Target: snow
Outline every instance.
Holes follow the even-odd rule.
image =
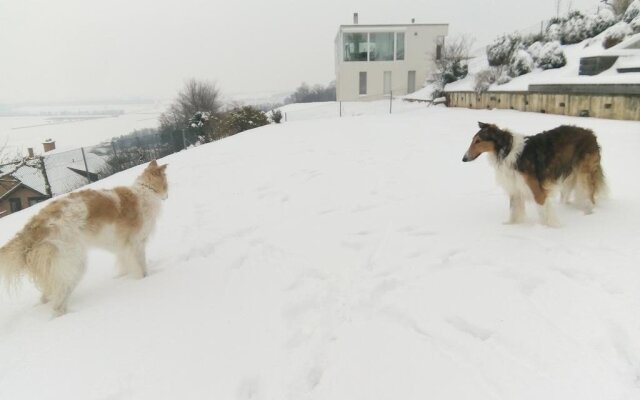
[[[267,126],[169,156],[170,195],[148,250],[151,276],[139,281],[114,277],[113,256],[92,251],[86,276],[72,296],[69,314],[54,320],[29,283],[10,295],[0,294],[0,398],[5,399],[365,399],[640,399],[640,272],[638,268],[640,231],[640,183],[628,173],[639,169],[640,122],[588,119],[500,110],[472,110],[435,107],[407,108],[396,114],[375,113],[386,102],[368,103],[368,114],[346,118],[328,118],[321,107],[316,118]],[[557,205],[564,227],[553,229],[539,225],[533,208],[524,225],[502,225],[508,214],[508,199],[495,184],[491,168],[483,158],[471,163],[460,162],[480,119],[530,135],[566,122],[595,129],[602,146],[604,167],[611,187],[611,198],[587,217],[574,208]],[[0,244],[9,239],[42,205],[0,219]],[[99,188],[132,183],[142,166],[93,184]]]
[[[69,108],[59,107],[46,107],[17,109],[21,115],[10,116],[0,115],[0,147],[6,144],[6,152],[11,155],[17,152],[26,153],[27,147],[32,147],[38,153],[42,153],[42,142],[46,139],[50,138],[56,141],[57,148],[62,149],[76,148],[80,146],[90,146],[115,137],[128,134],[135,130],[146,128],[153,128],[158,126],[158,118],[163,109],[163,104],[143,104],[139,105],[117,105],[112,107],[120,107],[124,113],[120,115],[100,115],[82,114],[89,111],[98,112],[103,106],[97,109],[86,106],[79,109],[77,105],[71,109],[76,112],[68,115],[62,113]]]
[[[627,48],[640,38],[640,34],[631,35],[621,43],[607,50],[602,47],[603,38],[611,31],[616,31],[623,28],[614,25],[597,36],[576,44],[561,46],[566,58],[566,63],[564,67],[546,70],[535,68],[533,72],[516,77],[506,83],[490,85],[489,91],[505,91],[509,92],[528,91],[529,85],[534,84],[616,84],[620,83],[635,84],[640,84],[640,73],[630,73],[618,74],[615,67],[594,76],[583,76],[579,75],[580,58],[585,57],[607,55],[614,55],[621,56],[618,62],[624,63],[624,59],[638,54],[638,49]],[[473,54],[474,58],[469,61],[469,74],[465,78],[445,86],[445,92],[468,91],[474,91],[476,85],[475,78],[478,73],[488,68],[488,63],[485,51]],[[543,46],[551,50],[554,42],[549,42]],[[543,51],[537,45],[533,51]]]

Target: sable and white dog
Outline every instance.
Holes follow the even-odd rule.
[[[116,254],[121,274],[130,274],[137,278],[143,278],[147,273],[145,251],[146,242],[153,230],[160,211],[161,201],[168,197],[168,188],[165,170],[167,165],[159,166],[154,159],[130,187],[118,187],[108,190],[84,190],[70,194],[47,205],[27,223],[25,227],[0,250],[0,276],[10,284],[15,284],[22,275],[28,275],[42,294],[41,301],[45,303],[50,301],[57,316],[66,313],[68,298],[83,275],[86,267],[87,248],[94,246],[106,249]]]
[[[531,136],[522,136],[499,128],[495,125],[479,122],[480,131],[476,133],[469,148],[462,159],[463,162],[473,161],[482,153],[488,153],[491,164],[495,167],[497,181],[508,193],[510,200],[510,214],[509,223],[518,223],[523,221],[525,214],[525,200],[533,198],[538,205],[541,221],[548,226],[558,226],[558,222],[554,213],[550,199],[555,190],[561,189],[561,197],[564,202],[570,202],[571,193],[575,193],[575,203],[587,213],[591,213],[599,197],[606,189],[604,174],[600,162],[600,149],[596,137],[591,130],[565,125]]]

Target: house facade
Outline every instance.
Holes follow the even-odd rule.
[[[0,176],[0,218],[36,204],[49,198],[45,191],[41,189],[32,188],[11,174]]]
[[[433,60],[440,54],[448,29],[448,24],[419,24],[377,25],[358,25],[357,14],[354,14],[354,25],[341,25],[335,40],[336,95],[338,101],[378,100],[390,96],[403,95],[421,89],[434,69]]]

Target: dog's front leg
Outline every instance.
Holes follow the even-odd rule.
[[[118,261],[119,267],[123,269],[121,271],[129,274],[135,278],[139,279],[145,277],[147,274],[146,259],[145,248],[144,244],[130,244],[123,248],[118,255]]]
[[[524,221],[525,213],[525,205],[524,200],[521,195],[510,195],[510,215],[509,219],[507,223],[510,224],[522,223]]]

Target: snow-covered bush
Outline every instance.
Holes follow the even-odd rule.
[[[630,22],[629,25],[635,34],[636,33],[640,33],[640,15],[639,15]]]
[[[559,68],[566,65],[566,58],[559,42],[557,41],[553,41],[545,44],[540,51],[537,63],[539,67],[546,70],[549,69]]]
[[[640,15],[640,0],[634,0],[628,7],[622,17],[622,21],[629,23],[634,20],[634,19]]]
[[[486,51],[488,61],[490,66],[494,66],[507,65],[516,49],[519,47],[521,40],[519,34],[515,33],[514,34],[501,36],[494,40],[494,42],[487,46]]]
[[[561,40],[562,44],[571,44],[578,43],[590,36],[590,34],[585,17],[580,11],[574,11],[569,14],[562,24],[562,31]]]
[[[500,85],[509,82],[511,78],[508,73],[508,68],[504,66],[498,66],[496,67],[490,67],[477,73],[475,76],[475,84],[474,88],[477,93],[486,92],[493,83]]]
[[[544,37],[545,41],[557,41],[561,40],[562,36],[562,25],[561,21],[556,19],[549,22],[546,29],[544,33]]]
[[[526,50],[531,56],[535,64],[537,64],[540,57],[540,54],[544,45],[544,44],[539,41],[532,43]]]
[[[281,122],[283,115],[280,109],[275,109],[273,110],[272,110],[269,117],[272,122],[278,124]]]
[[[259,110],[251,106],[244,106],[226,111],[216,118],[215,124],[216,138],[220,138],[233,135],[246,130],[255,128],[269,124],[269,122],[266,114]]]
[[[515,51],[510,61],[508,72],[511,77],[516,77],[528,73],[532,71],[534,66],[534,61],[532,56],[526,51],[521,49]]]
[[[609,48],[621,42],[628,35],[633,33],[631,26],[625,22],[621,21],[609,28],[604,32],[603,47],[605,48]]]
[[[589,33],[589,37],[594,37],[601,33],[611,26],[613,26],[617,21],[614,12],[609,8],[601,8],[596,15],[592,15],[586,16],[586,20],[587,26]]]
[[[427,82],[432,85],[433,89],[432,94],[432,99],[444,96],[444,87],[448,84],[466,77],[468,73],[468,67],[469,51],[472,41],[470,38],[463,36],[451,38],[443,47],[439,56],[434,54],[433,59],[435,66],[435,71]]]

